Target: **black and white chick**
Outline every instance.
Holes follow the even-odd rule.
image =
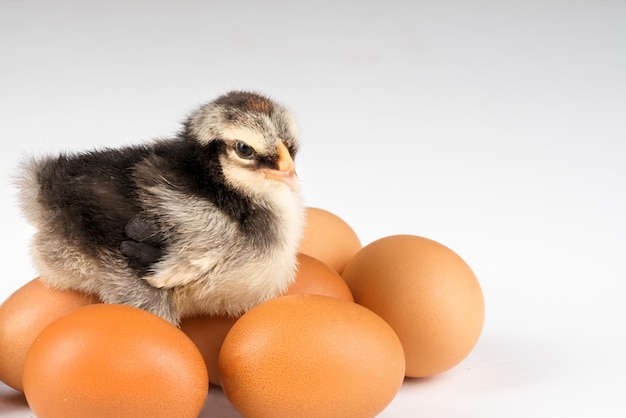
[[[285,107],[262,95],[234,90],[201,107],[191,114],[176,137],[156,140],[143,145],[27,159],[20,167],[17,184],[21,207],[26,217],[36,228],[31,249],[34,262],[43,282],[56,289],[72,289],[96,295],[105,303],[119,303],[141,308],[177,325],[182,317],[198,314],[239,316],[257,304],[277,296],[291,284],[295,275],[297,250],[303,231],[305,213],[293,160],[299,145],[294,119]]]

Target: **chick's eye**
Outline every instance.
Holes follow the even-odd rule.
[[[251,147],[243,142],[236,142],[235,145],[235,150],[239,157],[241,158],[248,159],[252,159],[255,155],[255,150]]]

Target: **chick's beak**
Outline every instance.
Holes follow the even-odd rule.
[[[294,162],[286,146],[281,142],[278,147],[278,158],[275,169],[266,168],[262,170],[265,178],[282,182],[286,184],[295,191],[299,191],[299,185]]]

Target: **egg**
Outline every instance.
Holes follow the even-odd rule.
[[[326,264],[341,274],[347,263],[362,246],[360,240],[355,232],[348,223],[336,215],[326,210],[312,207],[306,207],[306,222],[302,240],[298,251],[318,259]]]
[[[412,377],[423,377],[435,375],[451,368],[463,360],[473,349],[482,331],[485,307],[481,287],[473,271],[461,257],[441,243],[422,237],[411,235],[394,235],[377,240],[366,246],[355,255],[342,274],[353,294],[355,301],[376,313],[389,323],[401,340],[406,358],[406,375]]]
[[[179,329],[157,316],[143,310],[123,305],[107,304],[96,304],[79,308],[47,325],[32,344],[26,356],[23,373],[24,394],[29,405],[35,416],[48,418],[84,417],[101,418],[118,417],[157,417],[196,418],[201,410],[208,390],[208,378],[205,364],[200,353],[191,340]]]
[[[246,313],[234,324],[224,341],[219,357],[219,365],[224,393],[236,409],[246,417],[269,418],[316,417],[355,418],[376,416],[392,401],[403,382],[405,365],[401,343],[391,327],[373,312],[355,303],[329,296],[304,294],[283,296],[258,305]]]
[[[210,383],[217,385],[221,384],[220,376],[218,366],[218,356],[223,342],[228,332],[235,323],[236,319],[226,316],[199,315],[181,319],[180,328],[194,343],[199,350],[203,358],[206,365]]]
[[[353,302],[353,297],[348,286],[342,277],[333,269],[321,261],[307,254],[299,253],[297,256],[298,264],[295,281],[287,290],[284,295],[301,294],[316,294],[336,297]]]
[[[22,372],[27,351],[38,334],[52,321],[83,306],[98,302],[97,298],[73,291],[62,291],[49,288],[37,278],[27,283],[11,294],[0,306],[0,381],[19,391],[23,391]]]
[[[199,315],[185,318],[181,321],[180,328],[196,345],[202,354],[207,367],[210,383],[217,385],[221,385],[218,363],[219,351],[226,335],[237,319],[224,316]],[[317,259],[304,254],[297,254],[298,267],[294,283],[288,288],[284,295],[301,294],[316,294],[336,297],[349,301],[353,301],[352,295],[346,283],[338,273]]]

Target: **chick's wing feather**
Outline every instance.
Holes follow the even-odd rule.
[[[191,190],[193,186],[187,176],[172,166],[171,161],[162,156],[153,155],[134,166],[134,180],[137,188],[138,198],[142,207],[142,223],[146,222],[158,225],[157,236],[163,250],[161,257],[150,266],[151,273],[144,277],[153,287],[168,288],[182,285],[205,277],[221,262],[236,231],[235,221],[220,210],[214,202],[212,193],[201,194]]]
[[[165,238],[157,223],[148,220],[142,211],[132,218],[125,226],[125,232],[128,239],[123,240],[120,245],[120,250],[129,260],[129,266],[137,271],[142,276],[148,274],[151,270],[154,264],[161,259],[164,253],[165,245]]]
[[[33,182],[20,186],[37,191],[33,193],[26,190],[21,191],[23,198],[22,205],[27,212],[37,212],[34,217],[36,226],[45,231],[54,231],[80,245],[85,252],[92,253],[102,246],[115,251],[124,236],[124,225],[138,211],[127,170],[143,151],[137,150],[107,150],[81,154],[52,156],[23,162],[22,169],[29,172]]]

